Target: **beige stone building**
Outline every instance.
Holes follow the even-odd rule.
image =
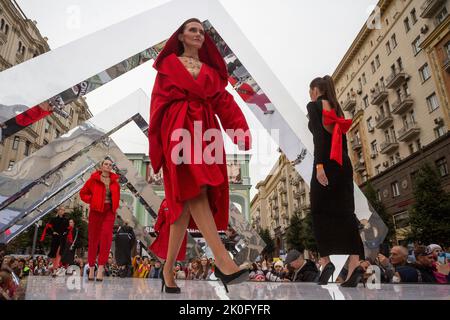
[[[308,213],[310,208],[309,189],[307,185],[284,154],[282,154],[264,181],[259,182],[256,186],[259,192],[255,195],[250,204],[250,211],[252,227],[259,232],[263,229],[268,229],[275,240],[276,250],[276,255],[281,250],[286,251],[286,231],[290,224],[290,219],[294,213],[299,214],[301,218],[305,218]]]
[[[412,181],[410,175],[424,162],[434,162],[443,179],[444,186],[449,185],[446,149],[448,144],[444,141],[449,139],[450,117],[449,40],[449,1],[441,0],[380,0],[377,6],[381,9],[380,28],[363,27],[333,74],[339,100],[347,117],[355,120],[348,134],[349,152],[354,168],[356,181],[362,188],[369,179],[378,190],[380,199],[388,206],[388,210],[394,217],[394,223],[404,226],[412,202]],[[414,163],[414,167],[405,167]]]
[[[84,98],[80,99],[66,106],[64,110],[70,115],[67,119],[55,114],[50,115],[12,136],[0,142],[0,172],[10,169],[14,164],[66,132],[82,123],[91,117],[92,115]],[[51,51],[47,42],[48,38],[42,36],[37,27],[37,22],[27,18],[15,1],[7,0],[2,0],[0,3],[0,72],[46,52]],[[71,206],[77,204],[78,200],[71,201]],[[39,75],[36,75],[37,82]]]

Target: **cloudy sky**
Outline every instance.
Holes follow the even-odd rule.
[[[297,102],[302,111],[309,100],[308,85],[313,78],[327,74],[332,74],[366,20],[377,1],[373,0],[317,0],[313,1],[297,0],[219,0],[240,27],[248,39],[260,54]],[[48,37],[50,46],[54,49],[63,45],[169,1],[165,0],[38,0],[16,0],[28,18],[36,21],[42,35]],[[147,63],[108,84],[88,95],[88,103],[94,115],[140,88],[150,96],[154,75],[151,64]],[[149,144],[138,130],[129,126],[126,131],[117,136],[117,142],[124,152],[146,152]],[[250,173],[253,186],[265,178],[278,157],[277,152],[272,152],[263,164],[251,161]],[[241,106],[252,130],[262,130],[261,126],[241,101],[237,99]],[[225,148],[228,154],[236,151],[228,142]],[[262,150],[255,149],[251,152],[261,154]],[[254,186],[252,190],[252,198],[256,192]]]

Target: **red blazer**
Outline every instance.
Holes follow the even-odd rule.
[[[90,205],[90,210],[98,211],[103,213],[106,194],[106,188],[104,184],[100,179],[101,171],[95,171],[91,176],[80,191],[80,197],[82,201]],[[119,175],[110,172],[110,186],[112,205],[112,209],[114,213],[115,213],[119,206],[120,196],[120,186],[118,182]]]

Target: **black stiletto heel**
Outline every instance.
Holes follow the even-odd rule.
[[[178,286],[174,287],[168,287],[165,283],[164,274],[163,272],[162,276],[161,278],[162,282],[161,292],[163,292],[165,288],[165,293],[173,294],[177,294],[181,293],[181,289]],[[162,273],[163,271],[162,269]]]
[[[232,274],[228,275],[223,274],[217,266],[215,267],[215,271],[214,273],[217,278],[220,279],[225,288],[226,292],[229,293],[227,284],[228,285],[237,284],[247,281],[249,277],[249,271],[248,269],[244,269]]]
[[[341,287],[357,287],[357,286],[361,281],[365,272],[363,268],[360,266],[356,268],[355,269],[349,279],[341,284]]]
[[[331,277],[333,283],[333,274],[335,270],[335,267],[333,263],[329,262],[324,268],[321,273],[319,278],[318,283],[320,285],[327,285],[330,278]]]

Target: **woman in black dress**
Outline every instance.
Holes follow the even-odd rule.
[[[355,214],[352,164],[348,155],[347,142],[345,134],[350,128],[352,121],[344,119],[344,115],[337,100],[333,80],[330,76],[314,79],[310,85],[310,95],[312,101],[307,106],[309,121],[308,126],[313,135],[314,147],[314,167],[310,187],[311,209],[313,224],[313,230],[321,257],[325,260],[326,265],[323,269],[319,280],[319,284],[326,284],[333,273],[335,269],[328,256],[333,254],[340,255],[346,254],[350,255],[348,263],[348,276],[342,286],[356,286],[362,276],[360,267],[358,269],[360,256],[364,257],[364,247],[358,231],[359,222]]]

